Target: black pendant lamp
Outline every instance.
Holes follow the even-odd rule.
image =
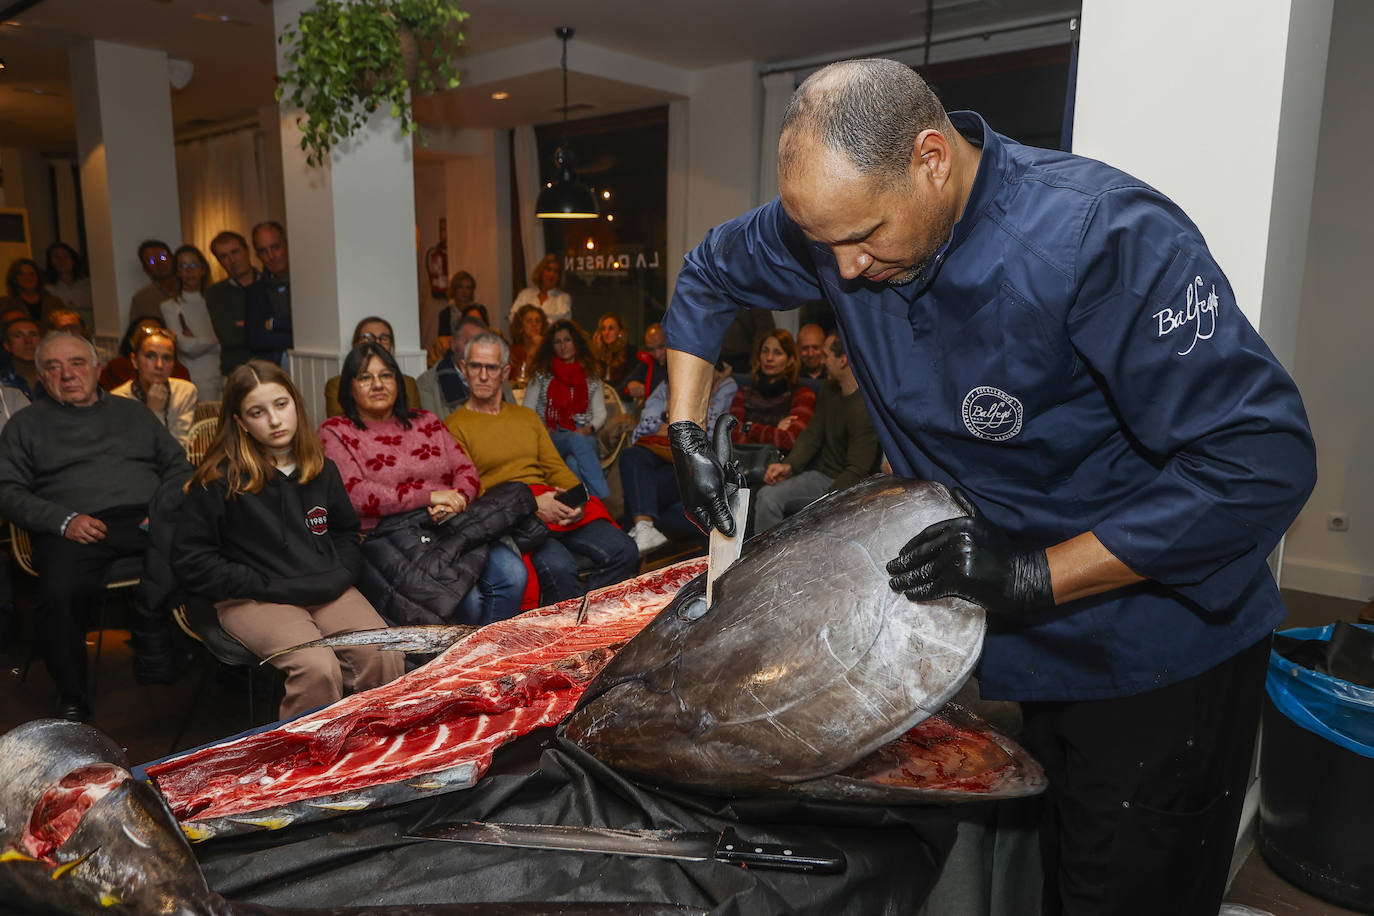
[[[563,118],[563,131],[562,144],[554,152],[554,162],[557,175],[551,186],[546,186],[540,193],[536,203],[536,214],[537,218],[574,219],[593,219],[599,217],[599,209],[594,195],[588,187],[576,181],[573,171],[575,160],[567,141],[568,99],[567,82],[567,43],[574,33],[574,28],[563,26],[555,29],[556,36],[562,40]]]

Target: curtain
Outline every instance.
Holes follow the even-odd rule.
[[[177,143],[176,158],[183,241],[197,246],[205,255],[211,266],[211,283],[225,276],[209,249],[210,242],[221,230],[235,230],[247,238],[253,225],[268,218],[268,199],[265,168],[265,139],[260,130],[251,127],[208,138]]]
[[[796,87],[796,77],[793,71],[771,73],[762,78],[764,97],[763,102],[759,186],[759,203],[765,203],[777,195],[777,146],[786,107]]]
[[[535,215],[535,206],[541,185],[536,133],[532,126],[524,126],[513,129],[517,195],[515,219],[519,222],[526,269],[522,284],[516,291],[529,283],[529,274],[545,254],[545,235],[541,222]],[[501,320],[502,326],[508,331],[510,305],[506,304]]]

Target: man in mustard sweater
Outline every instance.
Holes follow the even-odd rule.
[[[578,479],[563,461],[534,410],[502,401],[502,385],[509,372],[509,347],[499,335],[486,332],[469,341],[461,367],[471,395],[465,404],[447,417],[446,425],[477,467],[482,491],[502,481],[515,480],[529,485],[536,498],[538,516],[550,527],[551,537],[529,555],[540,584],[542,605],[580,595],[588,589],[613,584],[634,575],[640,561],[636,545],[611,519],[603,504],[594,498],[579,507],[568,506],[556,496],[579,485]],[[586,589],[579,581],[579,557],[590,564]]]

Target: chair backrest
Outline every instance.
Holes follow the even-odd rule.
[[[32,549],[29,532],[10,521],[11,546],[14,557],[24,571],[31,575],[38,576],[33,564],[32,557]]]
[[[188,461],[194,467],[200,464],[218,431],[219,425],[218,413],[216,416],[194,422],[188,434],[186,449]]]
[[[603,396],[606,408],[606,414],[608,418],[615,415],[622,413],[624,409],[618,394],[609,383],[603,382],[602,386]]]
[[[209,418],[218,418],[221,410],[221,402],[217,400],[213,401],[199,402],[194,411],[193,418],[193,422],[197,422]]]

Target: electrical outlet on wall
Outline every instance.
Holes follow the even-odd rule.
[[[1345,532],[1349,530],[1349,521],[1348,517],[1345,513],[1337,511],[1327,515],[1327,525],[1329,530],[1335,532]]]

